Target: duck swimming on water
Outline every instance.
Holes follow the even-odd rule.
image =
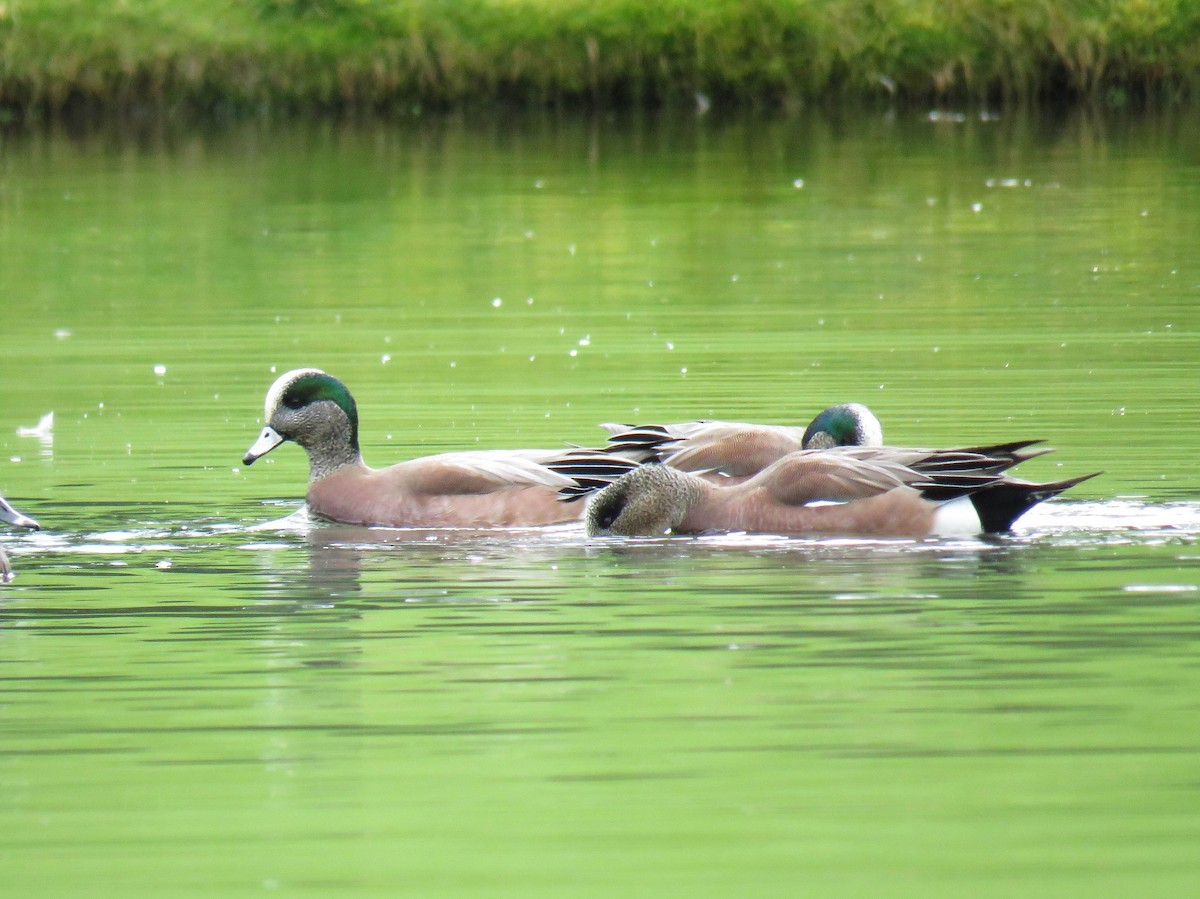
[[[267,393],[264,412],[266,426],[242,459],[247,466],[288,440],[299,444],[309,456],[310,472],[306,499],[309,512],[318,517],[350,524],[393,527],[508,527],[546,525],[579,520],[583,512],[582,504],[562,502],[559,491],[576,483],[571,477],[545,467],[550,463],[589,454],[583,450],[487,450],[446,453],[416,458],[377,470],[366,465],[359,447],[359,420],[356,402],[343,382],[319,369],[307,368],[286,372],[276,380]],[[609,457],[597,461],[605,470],[630,471],[637,463]]]
[[[701,474],[712,479],[743,479],[756,474],[785,455],[804,449],[825,449],[837,446],[883,446],[882,426],[872,411],[860,403],[847,403],[829,407],[821,412],[805,427],[710,420],[634,426],[612,423],[601,425],[610,435],[607,451],[644,462],[660,462],[682,470]]]
[[[911,537],[984,534],[1008,531],[1017,519],[1036,504],[1090,478],[1093,474],[1050,483],[1035,483],[1013,478],[1005,472],[1014,465],[1044,450],[1029,450],[1029,441],[965,450],[930,450],[887,447],[853,447],[800,451],[785,456],[754,476],[731,486],[718,486],[697,475],[666,465],[646,465],[626,474],[596,494],[588,506],[585,523],[590,536],[653,536],[738,531],[757,534]]]

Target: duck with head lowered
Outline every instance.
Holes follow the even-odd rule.
[[[634,426],[612,423],[601,425],[610,434],[607,451],[643,462],[658,462],[729,484],[752,476],[784,456],[800,450],[825,449],[840,446],[881,446],[883,442],[882,426],[872,411],[861,403],[845,403],[825,408],[805,427],[712,420]]]
[[[545,466],[552,461],[580,454],[572,450],[487,450],[445,453],[417,458],[380,469],[369,468],[361,457],[357,406],[349,390],[340,380],[316,368],[303,368],[284,373],[270,386],[264,406],[265,427],[242,461],[248,466],[287,440],[299,444],[308,454],[310,471],[306,500],[309,512],[320,518],[351,524],[392,527],[512,527],[546,525],[579,520],[583,504],[562,502],[558,492],[575,481]],[[600,463],[629,471],[637,464],[610,457]]]
[[[718,486],[697,475],[665,464],[643,466],[625,475],[598,492],[589,504],[585,522],[590,536],[654,536],[734,531],[758,534],[893,537],[965,536],[1008,531],[1028,509],[1095,475],[1087,475],[1049,483],[1023,481],[1006,474],[1009,468],[1046,450],[1030,448],[1036,440],[984,447],[944,450],[886,447],[847,447],[800,451],[784,456],[754,476],[729,486]]]
[[[882,425],[871,409],[861,403],[844,403],[824,409],[805,427],[710,420],[636,426],[602,424],[610,435],[606,452],[644,463],[660,463],[679,470],[689,472],[715,484],[728,487],[749,480],[788,455],[807,450],[835,450],[848,447],[876,448],[885,458]],[[952,452],[1002,456],[1012,465],[1052,451],[1037,446],[1041,441],[1029,440],[997,445],[954,447]],[[934,453],[934,449],[905,448],[905,452]],[[569,491],[572,496],[595,488],[595,484],[587,484],[585,489]],[[591,459],[574,466],[577,471],[586,471]]]

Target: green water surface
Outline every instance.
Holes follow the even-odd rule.
[[[1197,360],[1200,352],[1200,121],[1194,116],[1117,119],[866,112],[843,117],[476,121],[3,135],[0,139],[0,289],[3,293],[0,491],[44,525],[38,534],[0,533],[18,573],[0,592],[0,880],[13,896],[397,896],[1183,896],[1200,889]],[[993,540],[915,543],[744,537],[589,543],[577,526],[490,533],[384,531],[311,523],[298,516],[307,468],[301,451],[286,445],[249,470],[239,460],[261,427],[263,394],[279,372],[312,364],[339,375],[358,398],[365,457],[376,466],[439,450],[597,442],[600,422],[713,418],[802,423],[830,402],[868,402],[893,443],[932,445],[1046,437],[1059,451],[1021,467],[1028,478],[1106,473],[1024,518],[1016,534]],[[16,435],[53,409],[52,439]]]

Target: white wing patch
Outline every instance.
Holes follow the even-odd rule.
[[[557,489],[575,484],[574,479],[554,472],[539,463],[544,458],[548,461],[555,456],[554,452],[526,450],[480,450],[444,453],[425,457],[418,461],[424,462],[437,461],[490,477],[501,483],[520,485],[539,485]]]

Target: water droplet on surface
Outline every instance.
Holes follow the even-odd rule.
[[[154,374],[161,376],[166,374],[167,370],[166,365],[160,364],[156,364],[153,368]]]

